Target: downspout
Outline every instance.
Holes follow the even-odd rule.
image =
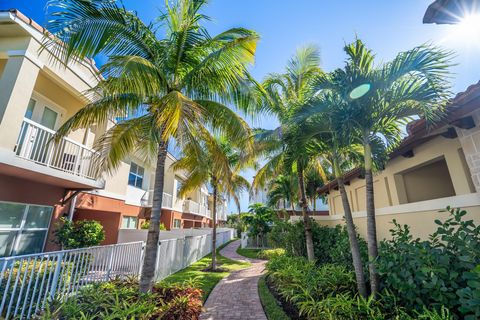
[[[70,203],[68,218],[68,221],[73,221],[73,217],[75,210],[77,198],[77,195],[74,195]]]

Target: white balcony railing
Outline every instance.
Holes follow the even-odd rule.
[[[96,179],[98,171],[98,167],[95,163],[95,151],[73,140],[64,137],[57,141],[52,140],[56,132],[29,119],[24,118],[15,150],[17,156],[25,159],[75,175],[91,179]]]
[[[188,213],[199,214],[200,212],[200,206],[197,202],[190,200],[185,200],[184,203],[183,208],[184,212]]]
[[[144,196],[143,196],[141,200],[142,206],[147,207],[152,207],[153,203],[153,198],[154,190],[148,190],[150,191],[146,191]],[[172,209],[173,205],[173,196],[167,193],[163,192],[162,203],[162,208]]]

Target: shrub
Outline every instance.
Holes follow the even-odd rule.
[[[447,208],[451,217],[443,222],[436,220],[437,230],[425,241],[413,238],[407,225],[403,226],[394,221],[395,226],[391,231],[393,239],[381,243],[379,256],[376,262],[378,270],[385,288],[397,297],[398,303],[408,309],[423,310],[424,306],[431,306],[439,308],[443,305],[458,316],[467,319],[477,319],[480,315],[480,270],[478,266],[480,262],[480,227],[474,225],[472,220],[462,220],[466,213],[464,210]]]
[[[267,270],[280,295],[288,301],[296,302],[311,300],[320,300],[332,292],[340,293],[344,292],[351,293],[355,292],[355,282],[353,272],[347,270],[344,266],[328,264],[319,267],[302,257],[279,256],[274,258],[267,263]]]
[[[257,257],[260,259],[270,260],[273,258],[274,258],[285,255],[285,250],[281,248],[276,248],[278,249],[270,249],[260,250],[262,251],[258,252]]]
[[[133,280],[116,280],[105,283],[97,283],[82,289],[74,296],[68,299],[64,303],[56,302],[48,306],[40,318],[44,319],[140,319],[191,320],[198,319],[202,305],[201,298],[202,294],[201,290],[193,288],[187,283],[173,285],[157,284],[150,293],[143,294],[138,292],[138,281]]]
[[[105,233],[101,224],[94,220],[84,220],[72,222],[62,217],[60,224],[57,224],[57,228],[54,232],[56,239],[56,243],[62,246],[63,249],[68,249],[81,248],[99,245],[105,238]]]
[[[333,228],[312,223],[312,230],[316,262],[320,265],[328,263],[339,264],[345,266],[351,270],[353,270],[348,234],[345,227],[339,225]],[[291,223],[277,219],[269,235],[269,240],[275,247],[284,248],[288,255],[298,256],[302,256],[306,257],[306,246],[303,222]],[[367,244],[362,238],[358,237],[363,261],[368,261]]]

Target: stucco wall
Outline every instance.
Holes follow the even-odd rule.
[[[375,174],[374,179],[375,204],[376,208],[383,208],[408,203],[408,197],[403,174],[419,166],[444,158],[447,164],[455,195],[468,194],[475,191],[472,186],[470,174],[468,168],[464,166],[465,160],[463,157],[462,147],[458,138],[453,139],[449,139],[441,137],[437,137],[413,149],[414,156],[410,158],[399,156],[388,162],[384,170]],[[366,198],[365,193],[365,180],[361,178],[354,178],[346,188],[350,203],[353,212],[364,211]],[[331,215],[343,214],[343,208],[338,190],[330,190],[328,197],[329,210]],[[416,190],[420,190],[427,188],[432,188],[432,180],[424,178],[422,179],[416,179],[412,187],[411,179],[406,183],[415,190],[410,190],[410,194]],[[447,194],[443,191],[439,193],[439,198]],[[438,184],[437,188],[444,189],[446,186]]]

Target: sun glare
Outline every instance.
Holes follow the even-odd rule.
[[[451,26],[452,28],[449,38],[454,41],[457,42],[478,47],[480,47],[480,14],[468,15],[461,19],[459,23]]]

